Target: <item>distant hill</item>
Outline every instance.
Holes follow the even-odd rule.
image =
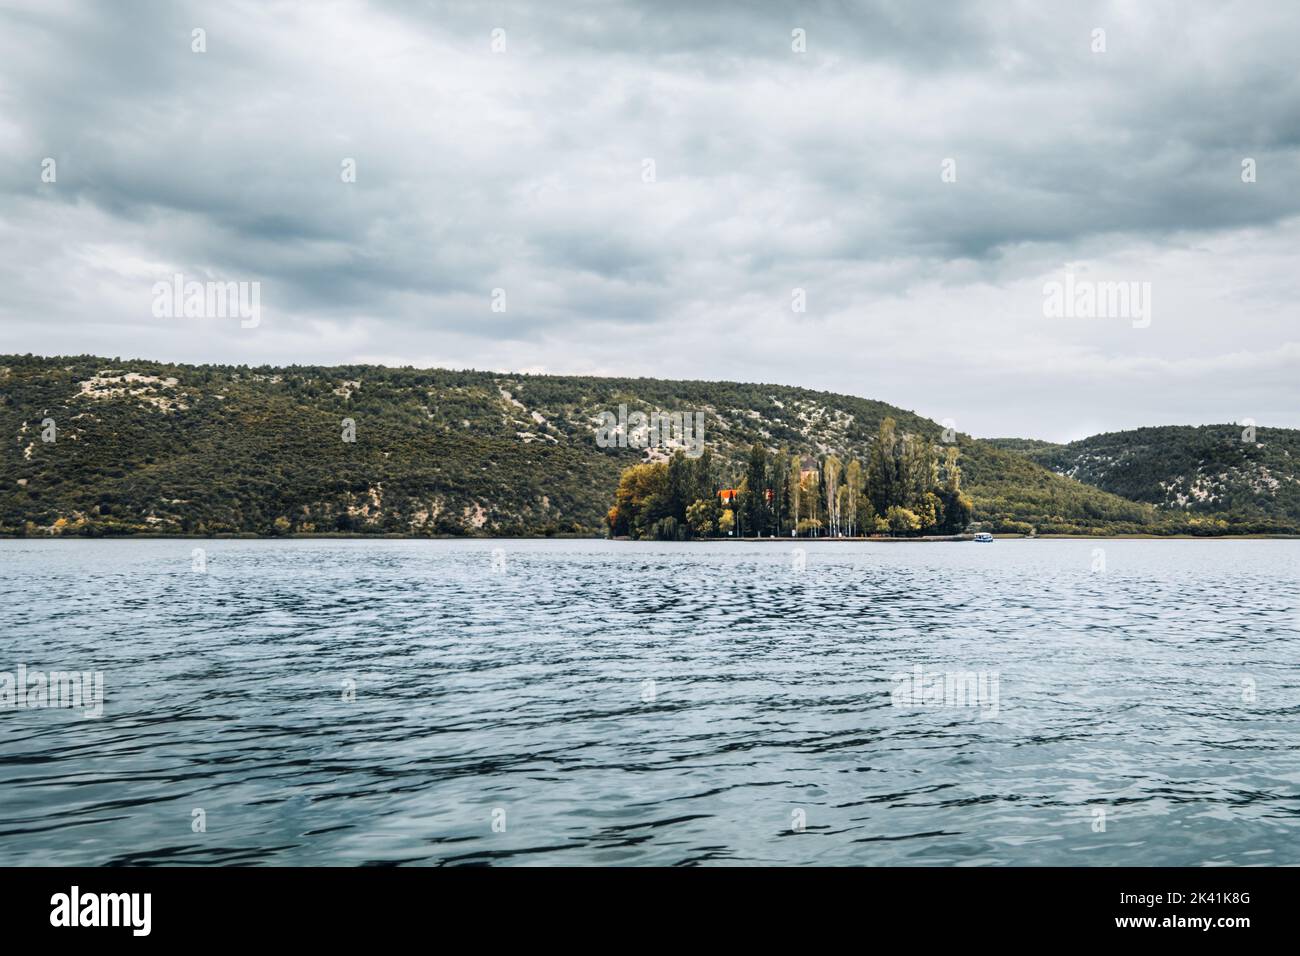
[[[1097,435],[1067,444],[1018,439],[989,439],[990,444],[1019,454],[1056,472],[1134,501],[1150,503],[1167,513],[1216,518],[1235,526],[1249,525],[1259,530],[1294,531],[1300,524],[1300,430],[1257,427],[1252,437],[1241,425],[1211,425],[1207,426],[1159,426]]]
[[[738,480],[747,448],[754,441],[800,453],[860,458],[884,416],[894,417],[900,430],[940,439],[940,425],[882,402],[785,386],[717,382],[523,375],[365,366],[257,368],[80,357],[0,356],[0,432],[8,437],[0,454],[0,534],[250,533],[531,534],[599,534],[622,468],[645,457],[637,449],[598,448],[594,432],[602,410],[704,411],[706,444]],[[975,519],[993,530],[1069,533],[1174,532],[1190,530],[1184,518],[1153,507],[1157,499],[1132,500],[1056,473],[1037,458],[1048,450],[1004,447],[958,435],[963,486],[974,502]],[[355,442],[342,441],[344,418],[355,423]],[[41,440],[51,421],[56,441]]]

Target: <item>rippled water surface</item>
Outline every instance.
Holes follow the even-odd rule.
[[[657,544],[590,541],[136,541],[0,541],[0,669],[103,671],[104,715],[27,707],[0,708],[0,864],[993,864],[1300,864],[1300,541],[1005,541],[977,544],[804,543],[805,571],[788,543]],[[919,665],[923,674],[983,673],[983,698],[917,708],[896,691]],[[206,549],[206,574],[192,571],[193,547]]]

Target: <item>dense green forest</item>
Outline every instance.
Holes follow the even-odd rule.
[[[939,424],[881,402],[785,386],[720,382],[526,375],[356,365],[269,367],[185,365],[89,356],[51,357],[0,356],[0,431],[9,436],[0,455],[0,534],[32,535],[378,533],[413,535],[486,535],[605,534],[621,475],[631,464],[669,464],[666,450],[600,446],[594,436],[601,414],[619,408],[703,413],[712,483],[734,490],[751,475],[753,446],[760,446],[774,475],[798,456],[817,463],[817,510],[803,497],[795,522],[811,535],[865,530],[894,506],[928,521],[923,502],[871,500],[869,515],[859,494],[839,504],[853,461],[863,484],[886,417],[912,447],[931,446],[941,476],[928,490],[941,489],[950,448],[976,527],[1005,532],[1090,533],[1291,530],[1247,515],[1223,517],[1212,511],[1173,512],[1151,499],[1131,500],[1058,474],[1022,453],[961,435],[945,447]],[[828,457],[842,463],[832,510],[826,503],[824,474]],[[766,520],[759,512],[732,516],[733,520],[789,525],[788,515]]]

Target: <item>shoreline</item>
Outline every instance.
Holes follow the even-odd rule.
[[[354,533],[327,533],[264,535],[249,532],[216,534],[156,534],[144,533],[120,535],[0,535],[0,541],[45,541],[218,540],[274,541],[291,540],[397,540],[420,541],[528,541],[563,540],[614,541],[637,544],[655,543],[698,544],[716,543],[757,544],[816,542],[901,544],[908,543],[974,543],[972,535],[895,537],[881,536],[776,538],[708,538],[669,542],[571,534],[508,536],[376,534]],[[1300,534],[1233,534],[1211,535],[1173,534],[1167,535],[1149,534],[1079,535],[1055,534],[1031,535],[994,533],[995,541],[1014,540],[1300,540]]]

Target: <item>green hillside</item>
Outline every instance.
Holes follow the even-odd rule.
[[[0,431],[8,436],[0,463],[0,534],[255,533],[525,534],[600,533],[622,469],[647,457],[633,448],[598,448],[594,430],[600,414],[626,403],[631,410],[704,411],[706,443],[726,479],[739,479],[751,443],[817,456],[862,457],[886,415],[895,419],[899,430],[939,440],[942,429],[934,422],[877,401],[783,386],[717,382],[523,375],[365,366],[263,368],[185,365],[93,357],[0,356]],[[1190,529],[1185,519],[1056,474],[1017,451],[959,435],[962,486],[973,500],[975,520],[994,530],[1036,530],[1040,533],[1173,533]],[[355,442],[342,441],[344,418],[355,424]],[[42,441],[43,423],[53,422],[53,442]]]
[[[1101,434],[1064,445],[1021,439],[990,439],[989,443],[1019,454],[1062,475],[1070,477],[1131,500],[1153,504],[1166,514],[1222,521],[1234,527],[1264,532],[1294,532],[1300,525],[1300,430],[1256,427],[1252,433],[1239,425],[1211,425],[1207,426],[1161,426]]]

